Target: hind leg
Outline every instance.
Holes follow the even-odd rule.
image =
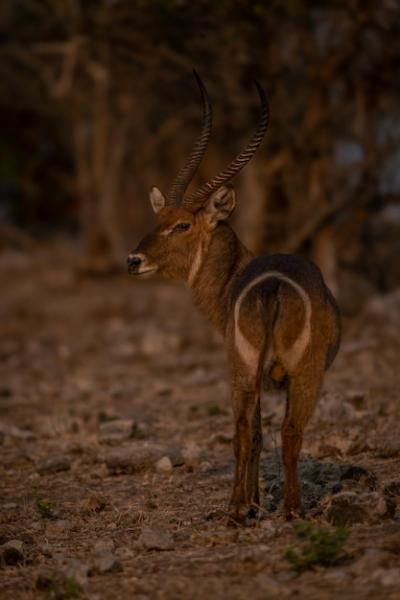
[[[235,421],[234,449],[236,461],[235,478],[231,502],[235,518],[239,518],[247,516],[255,516],[259,505],[259,486],[258,482],[259,460],[262,447],[262,441],[259,391],[254,377],[253,381],[241,379],[235,382],[233,392],[233,406]]]
[[[282,457],[285,475],[284,494],[284,512],[287,519],[297,518],[303,514],[298,474],[298,459],[302,444],[304,429],[312,414],[319,396],[323,374],[323,369],[313,364],[311,368],[305,368],[300,373],[290,376],[288,387],[286,411],[281,431],[282,441]]]

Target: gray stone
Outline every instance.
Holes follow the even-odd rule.
[[[392,568],[388,569],[384,569],[380,570],[379,576],[379,580],[382,585],[386,587],[391,587],[389,586],[397,587],[398,590],[400,586],[400,572],[399,568]]]
[[[137,442],[131,444],[127,447],[120,449],[114,451],[104,457],[105,462],[109,472],[114,475],[119,474],[130,474],[139,472],[153,467],[154,463],[165,454],[165,448],[146,442]]]
[[[134,557],[134,551],[127,547],[120,547],[116,549],[115,553],[117,557],[121,560],[128,560]]]
[[[122,566],[120,562],[116,556],[112,553],[108,552],[95,557],[92,562],[92,572],[100,574],[106,573],[114,571],[122,571]]]
[[[132,419],[116,419],[101,424],[99,428],[99,434],[98,438],[100,443],[111,444],[119,442],[133,437],[136,430],[136,422]]]
[[[63,572],[65,576],[68,580],[72,580],[76,582],[83,587],[87,582],[88,576],[90,569],[89,565],[77,559],[73,559],[67,563]]]
[[[201,462],[202,454],[200,447],[193,441],[188,441],[185,445],[182,451],[182,455],[184,460],[185,465],[189,467],[195,467]]]
[[[156,550],[163,551],[172,550],[174,547],[174,541],[171,535],[167,532],[158,529],[148,528],[143,528],[141,535],[139,539],[139,545],[146,550]]]
[[[141,339],[140,348],[143,354],[149,357],[170,353],[176,351],[181,345],[181,339],[177,334],[165,332],[158,328],[151,326],[144,331]]]
[[[113,553],[115,549],[115,545],[113,541],[114,540],[109,539],[107,540],[101,540],[96,543],[93,550],[95,555],[98,556],[105,554]]]
[[[70,470],[71,466],[71,459],[67,456],[54,456],[42,460],[37,463],[36,470],[40,475],[51,474],[64,471]]]
[[[354,575],[362,577],[370,577],[377,568],[384,568],[389,566],[393,557],[390,552],[377,549],[369,548],[364,553],[358,560],[351,565],[351,571]]]
[[[97,541],[93,549],[94,556],[92,562],[92,571],[99,574],[115,571],[119,571],[123,568],[114,553],[115,549],[115,545],[112,539],[104,539]]]
[[[267,599],[271,594],[276,595],[286,591],[283,588],[282,584],[277,581],[269,575],[265,573],[260,573],[255,576],[254,581],[255,589],[264,591]]]
[[[368,513],[366,509],[360,501],[359,496],[355,493],[346,491],[334,495],[331,499],[326,510],[326,519],[335,526],[340,526],[340,527],[357,523],[365,523],[368,519]]]
[[[16,565],[21,563],[24,561],[23,542],[20,540],[11,540],[0,546],[1,557],[3,562],[7,565]]]
[[[45,531],[46,535],[49,539],[54,539],[66,537],[71,529],[72,526],[70,520],[58,519],[56,520],[47,522]]]
[[[209,443],[213,445],[214,444],[218,443],[219,444],[227,444],[227,445],[232,443],[232,435],[221,432],[220,432],[212,434],[209,438]]]
[[[36,436],[31,432],[33,431],[25,430],[21,429],[15,426],[9,425],[3,424],[5,423],[0,423],[0,435],[3,437],[7,437],[22,440],[28,441],[36,439]]]

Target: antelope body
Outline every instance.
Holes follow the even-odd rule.
[[[157,227],[143,239],[128,258],[129,272],[138,276],[157,272],[163,277],[186,281],[193,291],[194,302],[224,336],[232,387],[232,401],[235,423],[234,449],[236,460],[235,478],[231,502],[234,520],[256,515],[260,503],[258,478],[259,458],[262,447],[260,404],[261,379],[263,375],[284,385],[287,391],[286,413],[282,425],[282,455],[285,475],[284,510],[287,519],[302,514],[297,467],[305,427],[312,414],[318,399],[324,373],[334,359],[339,346],[340,324],[338,308],[317,267],[300,256],[279,254],[255,258],[242,244],[227,221],[236,204],[235,191],[227,183],[252,157],[262,140],[268,124],[268,107],[264,91],[256,83],[261,101],[261,117],[257,128],[248,146],[225,170],[188,197],[184,194],[205,152],[211,129],[211,106],[203,83],[195,73],[201,91],[203,104],[203,128],[186,163],[165,197],[156,187],[151,190],[150,199],[157,218]]]

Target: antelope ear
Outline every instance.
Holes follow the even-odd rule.
[[[150,201],[153,209],[155,213],[157,213],[163,208],[164,208],[166,203],[165,198],[162,193],[157,187],[153,187],[150,192]]]
[[[222,186],[210,197],[204,209],[204,214],[210,229],[214,229],[219,222],[228,219],[236,205],[236,196],[233,187],[229,186]]]

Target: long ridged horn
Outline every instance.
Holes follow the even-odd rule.
[[[261,115],[256,129],[250,141],[244,151],[239,154],[227,167],[211,180],[203,185],[196,191],[183,200],[182,206],[187,209],[192,211],[198,209],[208,199],[211,194],[223,184],[233,178],[251,159],[260,145],[267,129],[269,121],[269,108],[267,98],[265,93],[259,82],[255,80],[255,84],[260,98],[261,106]]]
[[[195,142],[186,163],[180,170],[166,195],[166,205],[178,205],[181,201],[186,190],[189,184],[197,170],[206,151],[212,127],[212,106],[206,89],[201,79],[195,70],[192,71],[195,77],[201,93],[203,108],[202,130]]]

